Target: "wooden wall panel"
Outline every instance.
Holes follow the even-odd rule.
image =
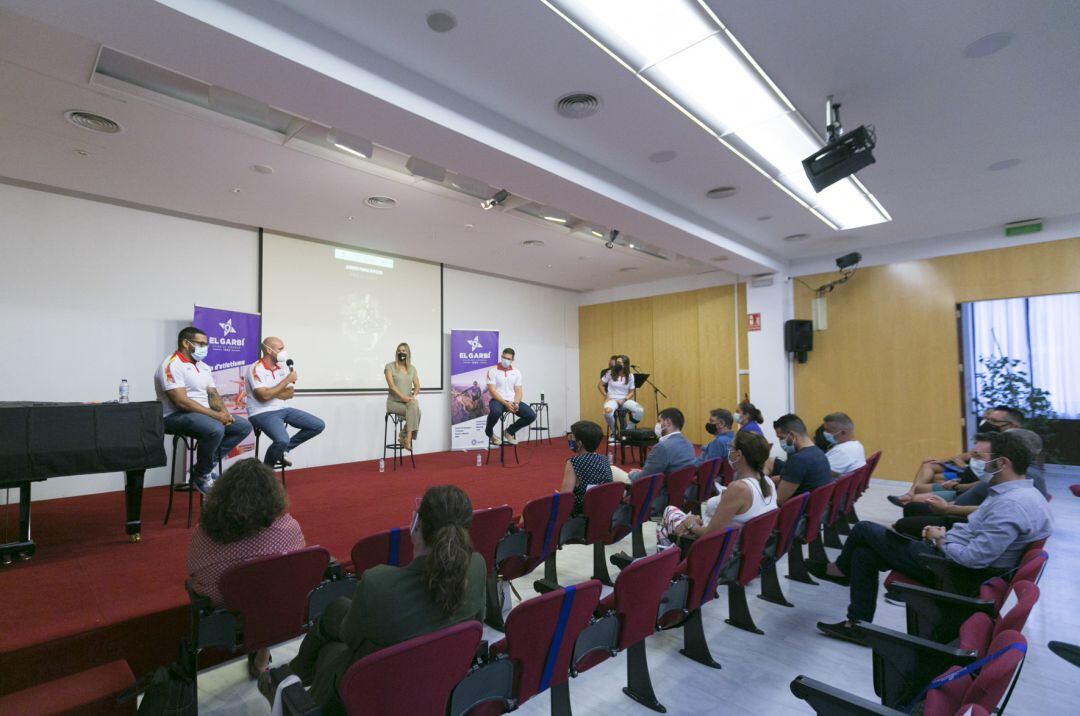
[[[603,424],[601,402],[595,388],[595,382],[599,375],[600,368],[607,364],[609,357],[613,352],[613,335],[612,312],[613,304],[600,304],[579,307],[579,365],[580,387],[580,414],[582,419],[597,421]]]
[[[923,457],[952,455],[962,450],[962,421],[956,304],[970,301],[1080,291],[1080,242],[1080,238],[860,269],[852,280],[828,296],[828,330],[814,333],[814,348],[806,364],[794,366],[796,411],[814,428],[826,413],[841,409],[855,419],[858,436],[869,450],[885,450],[876,476],[908,481]],[[795,317],[810,319],[811,290],[795,282]],[[835,278],[835,273],[802,278],[814,287]]]

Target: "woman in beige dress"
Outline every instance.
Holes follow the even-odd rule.
[[[386,364],[384,371],[389,390],[386,407],[386,411],[405,417],[405,426],[400,433],[400,440],[404,449],[412,450],[412,441],[416,436],[420,419],[420,409],[418,401],[420,390],[420,384],[417,372],[411,361],[411,349],[407,343],[400,343],[395,352],[396,361]]]

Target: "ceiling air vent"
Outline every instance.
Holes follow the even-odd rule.
[[[84,129],[101,133],[112,134],[118,133],[122,131],[122,127],[114,121],[103,116],[86,111],[78,110],[69,110],[64,113],[65,118],[74,125]]]
[[[556,103],[556,111],[561,116],[573,119],[582,119],[596,114],[600,107],[600,101],[596,96],[586,93],[571,93],[560,98]]]
[[[386,209],[393,208],[397,203],[395,199],[384,196],[370,196],[364,201],[369,207],[379,209]]]

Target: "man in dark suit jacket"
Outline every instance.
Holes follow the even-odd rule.
[[[669,474],[681,468],[694,465],[696,456],[694,447],[681,432],[684,422],[684,416],[678,408],[669,408],[659,411],[657,429],[659,441],[649,453],[645,463],[640,470],[634,470],[629,473],[630,480],[635,480],[641,477],[658,473]]]

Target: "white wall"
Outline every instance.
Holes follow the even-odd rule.
[[[791,412],[792,398],[792,378],[790,358],[784,351],[784,322],[793,316],[793,299],[791,282],[774,277],[771,285],[756,288],[747,283],[746,313],[761,313],[761,330],[748,332],[749,383],[751,400],[762,412],[766,419],[762,429],[767,439],[775,444],[775,435],[771,423],[781,415]]]
[[[174,347],[176,331],[190,322],[194,304],[254,312],[258,302],[258,232],[0,184],[0,277],[0,334],[6,338],[0,350],[0,401],[19,400],[81,402],[114,400],[121,377],[130,380],[132,400],[154,400],[153,372]],[[551,405],[551,425],[556,434],[577,418],[577,294],[453,269],[444,270],[444,328],[499,328],[502,344],[517,348],[528,400],[537,400],[542,391]],[[296,397],[295,405],[327,420],[327,432],[292,455],[296,467],[335,464],[375,458],[381,451],[384,395],[323,395]],[[449,449],[448,393],[421,395],[423,417],[416,453]],[[123,489],[122,474],[59,477],[33,484],[35,500]],[[147,473],[147,485],[166,484],[169,472],[163,467]],[[289,345],[301,375],[304,347]],[[0,504],[18,500],[16,491],[0,492]]]

